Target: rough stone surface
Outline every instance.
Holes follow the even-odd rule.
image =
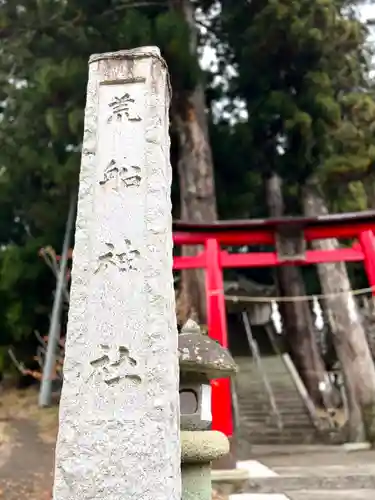
[[[171,170],[169,161],[168,112],[170,96],[167,68],[157,48],[150,47],[94,56],[90,59],[77,221],[70,309],[60,415],[60,429],[57,446],[54,500],[121,500],[125,498],[141,500],[181,500],[178,384],[177,329],[176,324],[172,272],[171,204],[170,198]]]
[[[214,461],[229,453],[229,442],[227,437],[219,431],[181,431],[181,441],[182,463],[201,463]]]

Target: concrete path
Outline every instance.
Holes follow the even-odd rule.
[[[333,491],[335,492],[324,490],[306,491],[294,492],[287,496],[290,500],[374,500],[375,490],[351,490]]]
[[[22,419],[10,421],[9,425],[11,428],[13,440],[12,448],[0,467],[0,500],[51,500],[52,478],[52,472],[54,457],[54,447],[41,441],[38,432],[37,426],[31,421]],[[0,452],[2,452],[2,447],[0,447]]]
[[[230,496],[230,500],[374,500],[374,490],[345,490],[332,492],[325,490],[319,490],[311,491],[302,490],[304,491],[294,492],[290,494],[248,494],[244,493]]]
[[[224,488],[229,494],[225,497],[231,500],[375,500],[375,454],[373,450],[357,452],[346,452],[342,447],[321,449],[310,449],[306,452],[305,447],[291,450],[276,447],[272,450],[258,450],[259,454],[250,460],[242,461],[237,463],[237,468],[246,471],[247,480],[238,481],[232,494],[225,486]]]

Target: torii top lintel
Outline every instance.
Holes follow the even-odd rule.
[[[330,238],[356,238],[363,231],[375,231],[375,210],[340,214],[332,214],[314,217],[287,217],[264,219],[236,220],[219,221],[210,223],[199,223],[187,222],[178,220],[173,222],[174,244],[203,244],[207,239],[214,238],[219,242],[225,245],[264,244],[274,244],[276,235],[281,232],[286,233],[298,231],[302,232],[306,241]]]
[[[277,234],[282,233],[286,236],[297,232],[303,235],[305,241],[330,238],[347,239],[357,238],[362,233],[368,231],[375,231],[375,210],[340,214],[332,214],[314,217],[288,217],[264,219],[253,219],[216,221],[211,223],[197,223],[178,220],[173,221],[173,240],[176,245],[202,245],[209,239],[214,238],[219,244],[228,245],[255,245],[260,244],[275,245]],[[68,258],[72,257],[71,250]]]

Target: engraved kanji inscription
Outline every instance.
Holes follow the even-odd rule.
[[[121,179],[124,183],[126,187],[139,186],[141,181],[141,175],[140,177],[141,168],[137,166],[131,166],[127,167],[123,167],[122,175]]]
[[[138,260],[141,253],[133,247],[130,240],[125,239],[121,248],[116,249],[112,243],[108,242],[105,243],[106,249],[98,258],[99,263],[95,271],[96,275],[101,269],[106,270],[110,265],[118,268],[120,272],[135,271],[138,269]]]
[[[130,121],[141,121],[141,117],[133,110],[134,106],[135,100],[131,97],[129,93],[126,93],[122,96],[113,98],[109,104],[110,110],[111,108],[111,113],[107,121],[108,123],[112,123],[113,121],[120,122],[127,120]]]
[[[117,182],[119,175],[119,168],[117,165],[115,160],[111,160],[107,166],[104,171],[103,178],[99,183],[100,185],[104,185],[105,184],[112,179],[116,180]]]
[[[110,386],[116,384],[122,380],[127,379],[135,384],[139,384],[141,382],[141,378],[137,373],[137,362],[135,358],[131,356],[128,348],[124,346],[111,346],[104,344],[100,344],[100,352],[96,358],[90,362],[92,370],[90,376],[98,375],[106,385]]]
[[[133,165],[119,164],[115,160],[111,160],[108,164],[104,171],[103,175],[103,179],[98,184],[103,185],[112,180],[116,181],[114,189],[117,190],[120,184],[123,184],[127,187],[139,187],[141,182],[141,167]]]

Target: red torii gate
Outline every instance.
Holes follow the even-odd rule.
[[[210,336],[224,346],[228,347],[224,290],[223,285],[223,269],[229,268],[258,267],[274,267],[284,265],[303,265],[336,262],[357,262],[364,261],[365,269],[372,292],[375,297],[375,210],[354,213],[320,216],[315,218],[297,217],[285,217],[277,219],[224,221],[207,224],[198,224],[179,221],[173,222],[173,239],[175,245],[198,245],[204,248],[196,256],[174,257],[173,270],[201,268],[206,271],[206,289],[208,332]],[[231,437],[233,433],[230,380],[220,379],[212,383],[212,401],[213,429],[218,430]],[[357,240],[352,247],[329,250],[307,250],[307,243],[316,240],[330,238]],[[274,251],[268,252],[229,253],[220,246],[244,246],[269,245],[274,247]]]
[[[366,272],[373,295],[375,294],[375,211],[362,212],[314,217],[284,217],[279,219],[224,221],[207,224],[199,224],[177,221],[173,222],[173,239],[175,245],[200,245],[204,249],[195,256],[174,257],[174,270],[201,268],[206,271],[206,289],[208,334],[222,345],[228,347],[224,291],[223,286],[223,269],[228,268],[257,267],[272,267],[284,265],[303,265],[336,262],[364,262]],[[233,429],[230,382],[227,378],[212,382],[212,401],[213,429],[220,431],[232,437]],[[330,238],[357,240],[352,247],[332,250],[307,250],[307,243],[316,240]],[[243,246],[270,245],[275,248],[272,252],[229,253],[220,246]]]

